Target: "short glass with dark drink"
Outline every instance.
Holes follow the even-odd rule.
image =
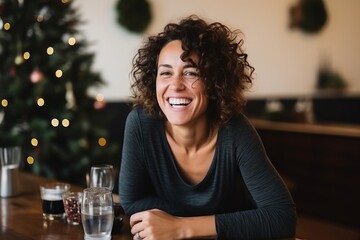
[[[56,219],[60,219],[65,217],[65,213],[63,201],[63,194],[69,191],[70,189],[70,185],[65,183],[55,182],[57,183],[52,183],[44,184],[40,186],[40,189],[42,204],[43,215],[44,219],[52,220]]]

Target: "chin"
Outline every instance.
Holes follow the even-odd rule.
[[[167,120],[171,125],[182,126],[187,124],[188,122],[187,120],[181,119],[176,118],[176,119],[171,117],[169,118],[167,118]]]

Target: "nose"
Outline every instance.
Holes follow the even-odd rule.
[[[178,74],[179,75],[174,75],[174,76],[171,81],[170,85],[171,89],[176,90],[181,90],[185,88],[185,87],[182,76]]]

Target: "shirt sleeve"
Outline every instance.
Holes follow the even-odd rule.
[[[154,188],[150,179],[146,165],[145,157],[144,150],[145,138],[141,135],[145,134],[142,130],[143,125],[141,121],[145,120],[139,116],[139,110],[134,109],[129,114],[125,123],[124,140],[120,169],[119,182],[119,189],[120,201],[126,214],[130,215],[137,212],[149,209],[156,208],[169,212],[174,208],[171,204],[156,196]]]
[[[245,129],[238,137],[236,152],[237,164],[246,185],[255,205],[254,209],[223,214],[219,214],[215,216],[217,233],[220,239],[269,239],[294,237],[296,228],[296,214],[295,205],[288,190],[277,171],[275,169],[268,158],[261,140],[254,128],[246,120],[243,122]]]

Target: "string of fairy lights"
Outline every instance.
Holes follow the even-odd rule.
[[[72,88],[72,83],[67,81],[66,86],[66,93],[65,97],[67,102],[66,107],[70,109],[76,108],[76,104]],[[65,118],[63,119],[53,118],[49,119],[51,126],[55,128],[60,127],[68,128],[71,123],[69,119]],[[28,51],[23,52],[23,53],[16,56],[14,62],[17,66],[31,59],[31,53]],[[35,84],[41,81],[44,77],[43,73],[38,69],[34,69],[30,75],[30,81]],[[104,108],[106,104],[104,96],[100,94],[95,95],[94,108],[98,110]],[[0,15],[0,30],[10,31],[11,27],[11,22],[5,22],[4,23]],[[46,107],[46,101],[43,97],[39,97],[35,100],[38,107]],[[4,109],[11,106],[11,102],[7,99],[3,98],[5,99],[1,99],[0,104]],[[67,43],[70,46],[74,46],[78,40],[73,36],[68,36]],[[97,142],[100,147],[104,147],[107,143],[106,137],[99,137]],[[30,142],[31,146],[37,147],[41,144],[36,137],[31,137]],[[62,69],[57,69],[54,73],[55,77],[60,79],[64,74]],[[31,165],[35,163],[35,157],[30,155],[26,157],[26,162]],[[50,56],[55,53],[55,49],[51,46],[46,49],[46,53]],[[41,14],[36,17],[36,19],[39,23],[44,20],[44,16]],[[0,111],[0,125],[3,120],[4,116],[4,112]],[[71,0],[61,0],[62,3],[65,4]],[[19,0],[20,3],[24,0]]]

